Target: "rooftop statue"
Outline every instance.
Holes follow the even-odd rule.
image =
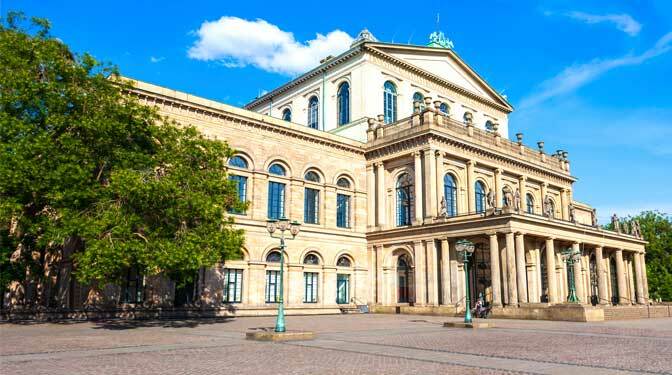
[[[436,47],[448,49],[453,49],[454,45],[452,41],[445,36],[443,32],[439,31],[440,32],[432,32],[429,37],[430,42],[428,43],[428,47]]]
[[[621,229],[620,222],[617,215],[615,214],[613,214],[611,218],[611,222],[613,226],[613,230],[617,232],[617,233],[621,233]]]
[[[361,42],[366,42],[364,41],[372,42],[376,42],[378,41],[369,30],[365,28],[365,29],[361,30],[351,45],[352,46]]]

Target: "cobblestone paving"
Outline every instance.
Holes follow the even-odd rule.
[[[617,374],[621,373],[672,374],[672,318],[594,323],[494,320],[497,329],[471,330],[443,328],[442,323],[453,318],[400,315],[346,315],[338,316],[287,317],[288,328],[316,331],[317,340],[285,343],[264,343],[244,340],[244,333],[251,328],[270,327],[275,322],[273,317],[191,321],[70,323],[66,324],[0,324],[0,374],[219,374],[259,374],[271,371],[280,374],[477,374],[525,373],[548,374]]]

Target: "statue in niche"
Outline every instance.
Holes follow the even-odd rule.
[[[486,198],[488,207],[491,208],[495,208],[495,197],[494,192],[490,189],[489,188]]]
[[[613,227],[613,230],[617,232],[617,233],[621,233],[621,229],[620,222],[617,215],[614,213],[611,218],[611,222]]]
[[[447,203],[445,197],[446,196],[442,196],[440,203],[440,214],[439,212],[440,217],[447,217]]]
[[[547,196],[544,199],[543,206],[544,216],[551,218],[553,217],[553,212],[554,206],[553,208],[553,203],[549,195],[545,195]]]
[[[514,208],[518,213],[521,209],[521,197],[519,189],[516,189],[514,196]]]
[[[514,199],[513,194],[508,186],[506,187],[505,187],[503,191],[504,199],[504,208],[512,208]]]
[[[569,219],[571,222],[576,223],[576,211],[574,205],[570,203],[568,207],[569,211]]]
[[[595,208],[593,208],[591,214],[591,218],[592,226],[594,227],[598,227],[597,213]]]

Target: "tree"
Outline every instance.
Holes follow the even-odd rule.
[[[646,250],[646,268],[649,291],[649,297],[652,299],[661,299],[664,301],[672,301],[672,216],[656,211],[644,211],[637,215],[620,220],[622,228],[632,228],[632,223],[635,221],[639,222],[643,239],[647,241]],[[614,230],[613,222],[603,227],[609,230]]]
[[[225,172],[226,162],[233,152],[226,143],[206,138],[191,126],[181,126],[159,115],[156,110],[140,104],[130,93],[131,85],[120,79],[114,66],[100,63],[88,54],[76,55],[61,41],[51,36],[49,21],[33,18],[29,24],[23,14],[11,13],[0,24],[0,257],[2,291],[13,280],[25,279],[25,287],[35,288],[37,303],[44,305],[56,303],[48,292],[58,280],[55,265],[71,256],[78,281],[95,285],[118,281],[126,270],[133,267],[145,275],[163,274],[186,280],[201,267],[208,267],[221,260],[239,257],[244,233],[233,228],[233,220],[226,211],[245,208],[237,199],[235,184],[228,180]]]

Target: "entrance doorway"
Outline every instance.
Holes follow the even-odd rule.
[[[475,243],[475,250],[470,261],[469,267],[470,291],[470,299],[471,307],[474,307],[479,297],[482,296],[486,304],[490,304],[492,301],[492,284],[490,263],[491,265],[489,244],[483,243]]]
[[[410,301],[409,294],[409,285],[411,285],[409,278],[410,278],[410,268],[405,254],[398,257],[397,266],[397,271],[398,293],[397,292],[398,299],[398,303],[407,303]]]
[[[345,304],[349,303],[349,276],[351,275],[345,274],[337,274],[337,295],[336,304]]]

